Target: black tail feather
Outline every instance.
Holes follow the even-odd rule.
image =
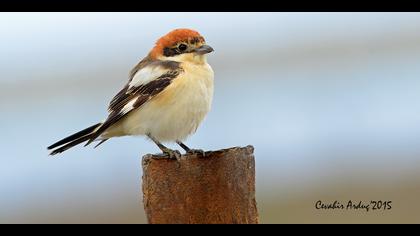
[[[109,139],[104,139],[102,140],[96,145],[93,147],[96,148],[97,147]],[[90,138],[91,138],[91,137],[90,136]]]
[[[89,139],[90,135],[86,135],[86,136],[81,137],[70,142],[65,145],[60,147],[61,148],[54,149],[50,154],[50,155],[54,155],[60,153],[61,153],[72,147],[77,145]]]
[[[53,149],[57,147],[61,146],[63,146],[52,151],[50,155],[54,155],[62,152],[76,145],[88,140],[93,136],[95,129],[101,125],[103,123],[98,123],[87,128],[74,134],[67,137],[49,146],[47,149]]]
[[[103,123],[98,123],[96,124],[91,126],[87,128],[69,136],[49,146],[47,149],[49,149],[49,150],[67,143],[91,133],[99,126]]]

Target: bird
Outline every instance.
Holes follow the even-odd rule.
[[[171,31],[158,39],[147,55],[130,71],[128,81],[125,85],[109,102],[107,118],[91,126],[58,141],[46,148],[51,151],[49,155],[56,155],[85,142],[85,147],[95,141],[99,142],[95,148],[111,138],[125,136],[143,136],[155,143],[166,157],[179,160],[181,156],[179,151],[168,148],[163,143],[176,143],[187,153],[205,153],[200,149],[192,149],[183,143],[187,138],[195,132],[210,110],[212,104],[214,87],[214,71],[207,61],[207,55],[215,50],[207,44],[203,36],[194,29],[180,28]]]

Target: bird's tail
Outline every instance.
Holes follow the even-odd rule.
[[[103,123],[98,123],[96,124],[91,126],[87,128],[69,136],[51,145],[47,148],[49,150],[54,149],[50,154],[50,155],[54,155],[65,151],[70,148],[86,141],[90,139],[94,135],[96,131],[102,124]],[[103,140],[97,145],[95,147],[106,141],[106,140],[107,139]]]

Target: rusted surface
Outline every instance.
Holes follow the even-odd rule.
[[[197,154],[183,155],[180,161],[166,159],[161,156],[148,154],[143,157],[143,200],[145,210],[149,223],[204,223],[208,224],[215,223],[258,223],[258,215],[255,196],[255,163],[252,146],[242,147],[237,147],[215,151],[206,152],[204,157]]]

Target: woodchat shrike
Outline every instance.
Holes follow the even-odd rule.
[[[162,152],[170,157],[179,159],[180,155],[179,151],[171,150],[160,142],[175,142],[183,148],[188,153],[202,151],[188,148],[182,141],[195,132],[211,108],[213,93],[213,71],[206,59],[207,54],[213,51],[213,48],[206,44],[205,39],[196,31],[189,29],[175,29],[159,39],[147,56],[143,59],[131,70],[127,84],[113,98],[108,107],[109,115],[105,120],[67,137],[51,145],[47,149],[52,149],[51,156],[60,153],[76,145],[86,142],[85,147],[94,141],[99,141],[95,148],[112,137],[145,135],[156,144]]]

